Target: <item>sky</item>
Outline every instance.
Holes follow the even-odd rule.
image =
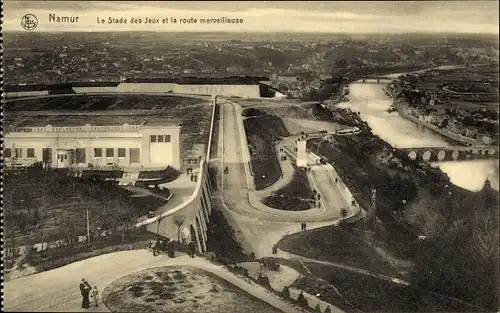
[[[381,33],[425,32],[478,33],[499,34],[499,1],[272,1],[148,1],[141,2],[127,1],[12,1],[6,0],[3,4],[4,14],[3,27],[5,31],[25,31],[21,25],[21,18],[28,13],[35,15],[38,20],[38,27],[31,32],[92,31],[175,31],[274,32]],[[244,19],[241,24],[200,24],[199,19],[204,18],[217,19],[223,17],[234,19]],[[49,14],[78,17],[78,22],[65,24],[49,22]],[[106,23],[109,17],[127,19],[127,24]],[[180,23],[183,18],[197,18],[199,23],[194,24]],[[147,17],[159,20],[160,24],[144,24]],[[162,23],[163,18],[169,21],[171,17],[176,18],[178,23]],[[142,23],[130,23],[133,18],[141,19]],[[105,23],[97,23],[104,18]]]

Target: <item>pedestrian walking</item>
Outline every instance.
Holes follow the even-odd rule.
[[[192,181],[194,181],[194,176],[195,175],[191,174],[190,179]]]
[[[306,228],[306,222],[302,223],[305,225],[303,227],[305,228],[303,229],[305,232]]]
[[[272,248],[272,252],[273,254],[277,254],[277,248],[278,250],[277,244],[274,244]]]
[[[153,252],[153,256],[156,256],[157,254],[157,247],[158,243],[156,239],[153,239],[151,244],[151,248]]]
[[[195,253],[195,249],[196,245],[195,245],[194,241],[191,241],[188,245],[189,254],[190,258],[194,258]]]
[[[94,286],[91,293],[92,302],[95,308],[99,306],[98,299],[99,301],[99,292],[97,286]]]
[[[82,300],[82,308],[84,308],[86,309],[90,307],[90,303],[89,296],[91,287],[90,286],[86,280],[82,278],[81,282],[79,286],[81,292]]]

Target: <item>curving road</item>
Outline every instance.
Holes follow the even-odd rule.
[[[227,219],[235,231],[237,239],[241,242],[243,248],[247,254],[253,251],[257,258],[271,255],[272,246],[285,236],[300,231],[300,222],[307,221],[307,229],[311,229],[335,224],[340,218],[340,207],[346,207],[345,202],[336,190],[332,179],[328,178],[327,173],[322,166],[311,172],[311,177],[318,180],[317,189],[323,194],[323,207],[304,211],[291,212],[273,209],[266,206],[261,203],[262,194],[253,190],[253,177],[249,175],[250,171],[246,163],[248,150],[244,151],[247,147],[242,143],[245,139],[242,127],[238,121],[241,117],[238,104],[225,99],[219,99],[220,109],[220,122],[218,159],[221,163],[221,168],[228,166],[228,174],[223,174],[219,171],[220,190],[222,190],[222,204]],[[351,216],[358,212],[349,212],[348,216]]]
[[[81,299],[79,285],[81,278],[87,279],[91,285],[97,285],[101,295],[105,287],[117,279],[135,272],[151,268],[165,266],[192,266],[213,273],[250,294],[287,313],[301,313],[305,312],[268,291],[263,287],[235,275],[222,266],[215,265],[202,258],[190,258],[186,255],[179,255],[174,258],[170,258],[165,255],[154,256],[146,250],[132,250],[107,254],[76,262],[56,269],[9,281],[4,284],[4,311],[36,312],[82,312],[86,311],[101,312],[110,312],[102,303],[99,307],[86,310],[81,308]]]
[[[243,135],[237,121],[239,113],[237,109],[237,104],[225,100],[221,105],[222,119],[223,142],[219,144],[223,147],[223,165],[228,167],[228,173],[223,176],[224,185],[223,188],[224,200],[229,209],[235,213],[249,217],[257,218],[262,221],[286,222],[301,223],[302,221],[309,222],[320,222],[328,221],[332,222],[340,218],[340,208],[348,206],[338,192],[335,192],[336,188],[334,181],[323,167],[314,167],[312,172],[317,182],[316,184],[320,193],[324,193],[324,198],[325,208],[313,209],[305,211],[286,211],[273,209],[249,200],[249,193],[256,193],[252,190],[248,190],[246,181],[254,177],[248,178],[245,169],[246,164],[244,148],[246,148],[241,144]]]

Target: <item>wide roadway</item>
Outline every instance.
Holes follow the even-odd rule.
[[[325,205],[324,209],[315,209],[296,212],[284,211],[266,208],[257,208],[252,206],[248,200],[248,190],[246,185],[245,158],[241,141],[244,135],[239,131],[243,131],[238,126],[237,118],[239,113],[235,104],[229,101],[221,101],[222,121],[223,126],[220,130],[223,132],[222,141],[224,166],[228,166],[228,173],[224,175],[224,199],[226,204],[231,211],[249,217],[255,217],[262,221],[291,222],[333,221],[339,219],[340,215],[340,208],[347,206],[343,198],[337,190],[334,180],[329,174],[327,170],[320,166],[312,171],[313,177],[315,178],[318,191],[322,194]]]

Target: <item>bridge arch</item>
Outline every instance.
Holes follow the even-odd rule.
[[[439,161],[441,161],[445,159],[446,155],[446,151],[442,150],[438,152],[437,157]]]
[[[191,241],[195,242],[195,243],[198,248],[198,249],[201,253],[203,252],[201,248],[201,244],[197,233],[192,223],[190,226],[190,236]]]
[[[416,151],[410,151],[408,154],[408,156],[410,159],[411,160],[416,160],[418,155]]]
[[[204,239],[202,238],[204,237],[202,233],[204,231],[200,228],[202,227],[199,220],[198,216],[196,216],[196,226],[197,232],[198,246],[201,253],[204,253],[206,250],[206,244]],[[200,237],[203,240],[199,240]]]
[[[425,151],[422,155],[422,159],[425,161],[429,161],[431,159],[432,155],[431,151],[427,151],[429,150]]]

